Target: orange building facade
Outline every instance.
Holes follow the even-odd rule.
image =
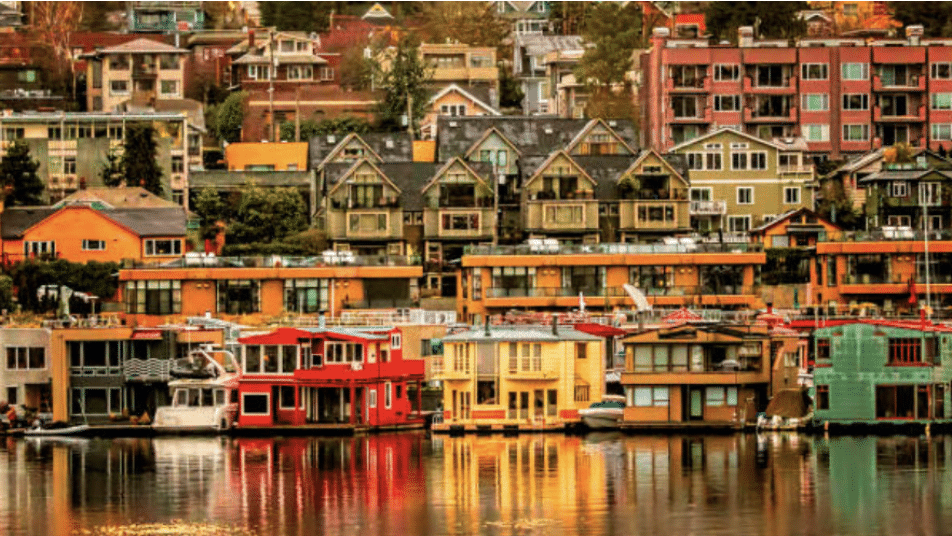
[[[185,248],[185,211],[180,208],[162,208],[98,210],[82,205],[72,205],[56,209],[44,207],[6,209],[0,217],[3,262],[8,263],[36,257],[46,256],[84,263],[89,261],[118,262],[128,259],[146,263],[169,261],[181,257]]]
[[[757,292],[760,268],[765,262],[764,251],[741,244],[651,245],[619,244],[597,244],[576,246],[539,244],[523,246],[470,248],[469,254],[463,256],[458,293],[458,312],[464,321],[476,320],[487,314],[494,315],[517,309],[564,311],[579,307],[582,299],[588,309],[611,311],[618,308],[632,309],[635,303],[622,286],[629,284],[639,289],[653,306],[670,307],[690,306],[729,309],[747,309],[763,306]]]
[[[153,267],[119,271],[120,292],[127,321],[134,325],[155,325],[165,323],[169,318],[210,314],[225,319],[273,318],[316,313],[325,311],[333,317],[348,309],[407,307],[415,305],[419,302],[418,280],[422,275],[422,266],[398,265],[398,259],[349,257],[328,259],[250,258],[216,258],[188,259],[174,267]]]
[[[229,144],[225,149],[225,158],[229,171],[302,171],[307,170],[308,158],[308,142],[292,143],[257,143],[247,142]]]

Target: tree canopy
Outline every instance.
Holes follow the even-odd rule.
[[[247,92],[239,91],[231,94],[217,107],[215,121],[215,127],[219,139],[231,143],[241,141],[241,135],[242,127],[246,110],[245,100],[247,96]]]
[[[366,120],[356,117],[343,117],[335,119],[324,119],[319,121],[311,120],[305,120],[300,122],[300,141],[306,141],[315,136],[331,134],[344,134],[355,133],[362,134],[369,131],[372,126]],[[295,141],[295,124],[292,120],[280,124],[280,137],[282,141]]]
[[[408,110],[408,100],[412,98],[412,130],[418,133],[418,126],[426,113],[429,96],[427,84],[432,77],[432,70],[423,61],[419,52],[419,45],[409,38],[403,38],[392,51],[389,68],[383,73],[382,84],[385,94],[378,106],[378,116],[382,127],[396,129],[406,125],[405,120]]]
[[[283,188],[267,189],[251,184],[241,190],[234,202],[226,203],[214,189],[201,190],[194,200],[192,209],[201,218],[202,238],[211,238],[216,234],[219,221],[225,223],[228,244],[259,244],[278,242],[307,228],[308,209],[299,191],[293,188]]]
[[[7,150],[2,161],[0,161],[0,180],[3,186],[5,207],[16,206],[33,206],[42,204],[42,196],[45,186],[37,174],[40,164],[31,157],[29,147],[24,141],[17,140]]]
[[[907,26],[912,25],[923,25],[924,37],[947,37],[952,35],[952,2],[944,1],[940,2],[889,2],[890,6],[893,12],[893,18]]]
[[[419,17],[421,21],[421,32],[427,42],[436,43],[455,41],[473,46],[501,48],[510,32],[510,24],[496,15],[496,6],[489,2],[429,2],[423,4]]]
[[[704,13],[707,32],[719,40],[728,40],[736,45],[738,28],[745,26],[754,26],[755,38],[786,39],[803,36],[806,32],[806,23],[797,16],[798,12],[809,8],[806,2],[800,2],[709,2]]]
[[[585,20],[581,28],[581,35],[589,45],[579,63],[578,70],[581,80],[587,84],[605,86],[624,83],[626,74],[632,67],[632,54],[642,41],[642,17],[641,10],[637,3],[629,3],[624,6],[614,3],[597,3],[591,9],[591,14]]]
[[[140,186],[158,196],[163,196],[162,180],[163,172],[157,161],[157,146],[155,129],[151,124],[143,123],[127,124],[120,165],[126,186]]]
[[[283,31],[323,32],[328,28],[330,14],[340,2],[300,1],[268,1],[259,3],[262,27],[275,27]]]

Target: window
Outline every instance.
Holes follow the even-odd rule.
[[[466,106],[462,104],[458,104],[456,105],[441,105],[441,115],[456,116],[466,116]]]
[[[287,68],[287,78],[290,80],[309,80],[313,79],[313,68],[309,65],[289,65]]]
[[[924,182],[919,184],[918,188],[919,198],[919,204],[921,205],[936,206],[940,204],[941,198],[940,196],[941,190],[940,184],[936,182]]]
[[[175,280],[142,280],[138,281],[127,281],[124,294],[125,310],[131,314],[145,314],[164,315],[181,313],[181,281]]]
[[[46,356],[44,347],[7,347],[7,370],[37,370],[46,368]]]
[[[295,398],[296,388],[293,386],[280,386],[279,392],[280,408],[286,410],[291,409],[295,409]]]
[[[331,341],[325,342],[325,362],[335,364],[360,362],[364,362],[364,349],[362,344],[358,343],[354,343]]]
[[[374,233],[386,230],[388,217],[387,213],[375,213],[353,214],[349,214],[349,231],[357,233]]]
[[[712,187],[691,187],[689,191],[689,196],[691,201],[712,201]]]
[[[799,187],[784,187],[784,204],[799,204],[801,197],[801,191]]]
[[[750,162],[750,169],[755,170],[765,170],[767,167],[767,152],[754,152],[749,154]]]
[[[801,98],[801,106],[804,111],[827,111],[829,108],[829,98],[828,94],[803,94]]]
[[[816,385],[817,405],[817,410],[830,410],[829,389],[829,385]]]
[[[737,204],[748,205],[754,203],[754,196],[752,187],[737,187],[736,191],[737,195]]]
[[[56,256],[56,252],[55,241],[24,241],[24,254],[28,257],[34,257],[46,255],[54,257]]]
[[[217,294],[218,312],[226,314],[244,314],[260,312],[260,297],[259,292],[260,282],[256,280],[218,280],[217,285]]]
[[[329,281],[325,279],[286,279],[284,283],[285,295],[285,311],[299,313],[316,313],[329,309]]]
[[[334,69],[330,67],[319,67],[319,74],[320,80],[325,81],[329,81],[334,79]]]
[[[869,77],[869,64],[865,63],[842,63],[842,80],[867,80]]]
[[[808,63],[801,66],[802,76],[803,80],[828,80],[828,64],[814,63]]]
[[[740,95],[716,95],[714,98],[714,111],[740,111]]]
[[[931,64],[931,77],[934,79],[942,79],[947,80],[952,79],[952,63],[946,62],[939,63],[935,63]]]
[[[184,157],[180,156],[171,156],[171,173],[180,173],[184,172]]]
[[[751,226],[750,223],[752,218],[748,215],[743,216],[728,216],[728,231],[732,233],[745,233],[749,231]]]
[[[627,402],[629,406],[644,407],[667,407],[669,403],[669,388],[666,386],[659,387],[649,386],[635,386],[626,388]]]
[[[572,295],[576,295],[580,292],[592,296],[599,296],[604,295],[606,271],[606,267],[586,266],[566,266],[562,268],[562,288],[570,290]]]
[[[123,139],[123,127],[120,125],[110,125],[108,128],[108,135],[109,139],[115,140],[119,140]]]
[[[687,161],[689,170],[704,170],[704,153],[687,153]]]
[[[128,81],[124,80],[112,80],[110,83],[110,90],[111,94],[116,95],[125,95],[129,93],[128,85]]]
[[[167,96],[174,96],[179,94],[178,86],[178,81],[172,80],[162,80],[160,83],[160,91],[162,95]]]
[[[831,346],[829,338],[818,338],[816,341],[816,360],[822,359],[827,360],[831,358]]]
[[[106,244],[104,240],[99,240],[84,239],[82,242],[82,251],[102,251],[106,249]]]
[[[71,402],[70,400],[71,414],[76,416],[83,415],[107,415],[122,412],[122,388],[73,388],[70,394]]]
[[[575,346],[576,346],[576,359],[583,359],[587,358],[587,343],[582,342],[578,342]]]
[[[864,111],[869,109],[869,98],[868,94],[843,94],[843,110],[859,110]]]
[[[76,175],[76,157],[65,157],[63,163],[63,173],[69,175]]]
[[[897,365],[918,364],[923,362],[921,349],[922,347],[922,340],[918,338],[889,338],[889,356],[888,365]]]
[[[165,70],[173,70],[179,68],[179,54],[163,54],[159,56],[159,65],[160,69]]]
[[[736,387],[707,387],[705,405],[710,407],[727,406],[736,406],[738,396]]]
[[[395,350],[401,348],[402,340],[402,335],[399,333],[391,333],[391,349]]]
[[[377,389],[370,389],[368,392],[368,403],[367,401],[368,408],[377,408]]]
[[[931,95],[931,110],[952,110],[952,93],[935,93]]]
[[[931,125],[932,131],[932,139],[942,141],[947,141],[952,140],[952,124],[947,123],[943,124],[934,123]]]
[[[908,197],[908,183],[904,181],[893,181],[891,184],[891,197]]]
[[[863,124],[861,125],[843,125],[843,141],[869,141],[869,125]]]
[[[94,376],[121,374],[124,355],[125,342],[116,340],[109,341],[103,340],[94,340],[92,341],[67,341],[66,345],[70,363],[70,371],[73,375]]]
[[[575,402],[589,402],[589,385],[576,385],[574,389],[574,398]]]
[[[14,405],[18,404],[18,387],[14,386],[9,386],[11,387],[7,387],[6,400],[9,404]]]
[[[441,223],[441,229],[448,231],[478,231],[480,228],[478,213],[465,214],[447,214],[442,214]]]
[[[748,153],[731,153],[731,170],[748,170]]]
[[[182,243],[180,239],[147,239],[145,242],[145,256],[164,256],[181,255],[181,251]]]
[[[385,398],[385,408],[390,410],[392,403],[392,395],[391,393],[392,389],[392,385],[389,381],[385,383],[385,388],[384,392]]]
[[[270,395],[266,393],[256,394],[258,393],[242,393],[242,415],[269,415],[270,399]]]
[[[714,64],[714,77],[715,81],[735,81],[740,79],[740,69],[739,65],[723,64]]]
[[[829,141],[829,124],[808,124],[803,126],[803,132],[807,142],[825,142]]]

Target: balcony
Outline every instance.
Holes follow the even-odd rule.
[[[549,199],[537,199],[527,202],[527,229],[550,231],[569,231],[584,232],[595,231],[599,229],[598,214],[598,202],[589,192],[577,194],[575,199],[565,199],[561,200]]]
[[[684,80],[680,81],[676,84],[674,79],[669,77],[665,82],[665,88],[668,92],[675,93],[706,93],[711,91],[711,77],[705,76],[689,80]]]
[[[666,118],[668,123],[681,124],[704,123],[708,123],[712,122],[712,109],[710,106],[706,106],[698,109],[695,114],[680,115],[676,115],[673,109],[669,108],[666,113]]]
[[[481,209],[453,208],[451,209],[427,210],[424,216],[424,224],[427,237],[450,238],[469,238],[474,239],[484,237],[491,237],[495,226],[495,219],[491,208]]]
[[[918,92],[925,91],[925,76],[921,75],[910,75],[902,79],[896,79],[884,84],[881,76],[873,74],[873,91],[879,92],[888,91],[888,92],[903,91]]]
[[[914,106],[909,106],[904,115],[895,115],[897,114],[888,115],[884,114],[879,104],[874,107],[874,114],[873,118],[875,122],[924,122],[926,119],[925,105],[919,105],[918,108]],[[917,111],[914,113],[910,112]]]
[[[137,79],[150,78],[156,78],[158,74],[157,65],[134,65],[132,71],[132,77]]]
[[[639,200],[622,200],[619,204],[619,228],[637,230],[674,230],[686,228],[690,226],[687,209],[687,203],[682,196],[681,201]]]
[[[720,200],[716,200],[714,201],[691,201],[689,209],[691,216],[721,216],[726,214],[726,201]]]
[[[792,106],[786,112],[772,113],[770,112],[762,113],[745,106],[744,109],[744,122],[751,123],[778,123],[783,122],[796,123],[798,120],[798,109]]]
[[[634,255],[657,254],[714,253],[759,253],[763,255],[762,244],[749,243],[747,235],[738,234],[735,241],[728,241],[732,237],[725,232],[723,242],[704,242],[688,244],[669,244],[665,243],[647,244],[608,243],[575,245],[567,244],[557,244],[552,248],[537,248],[528,244],[511,246],[467,246],[464,254],[480,256],[513,255]]]
[[[123,364],[123,374],[127,382],[166,382],[170,380],[170,361],[167,359],[158,359],[154,358],[144,359],[131,358],[126,360]]]
[[[747,93],[772,94],[778,95],[781,94],[794,94],[797,90],[797,76],[793,75],[791,76],[783,77],[774,84],[767,85],[755,84],[750,75],[743,77],[743,91]]]

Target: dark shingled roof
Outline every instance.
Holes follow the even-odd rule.
[[[891,170],[882,170],[862,178],[858,181],[862,183],[880,181],[909,180],[916,180],[923,179],[930,175],[935,174],[947,179],[952,177],[952,172],[930,168],[929,169]]]
[[[440,166],[434,163],[397,162],[399,163],[387,163],[377,166],[402,192],[399,198],[399,205],[405,211],[422,211],[424,207],[424,201],[421,191],[432,178]]]
[[[454,156],[462,156],[490,129],[494,127],[498,130],[521,151],[523,157],[547,155],[556,150],[564,149],[592,120],[586,119],[568,119],[553,117],[515,116],[496,116],[452,117],[440,116],[438,122],[437,157],[439,161],[446,161]],[[627,144],[637,151],[637,129],[631,120],[606,120],[606,122]]]
[[[398,133],[390,132],[388,133],[368,133],[362,134],[358,136],[386,162],[413,162],[413,149],[412,140],[406,132]],[[309,141],[309,153],[312,169],[317,169],[325,158],[346,138],[347,134],[313,136]],[[392,146],[388,148],[388,140]]]
[[[186,213],[183,207],[151,208],[109,209],[96,211],[114,221],[128,228],[140,236],[144,237],[155,236],[180,236],[186,234]],[[4,239],[16,239],[21,237],[26,230],[51,216],[60,210],[68,210],[73,208],[54,209],[47,207],[13,207],[4,210],[0,217],[0,236]]]
[[[199,188],[210,187],[222,189],[236,188],[254,183],[254,184],[265,187],[285,187],[310,188],[314,181],[313,172],[309,171],[238,171],[212,170],[210,171],[191,171],[189,176],[190,188]]]
[[[595,198],[599,200],[618,200],[617,181],[638,157],[626,156],[580,156],[572,158],[596,181]]]

